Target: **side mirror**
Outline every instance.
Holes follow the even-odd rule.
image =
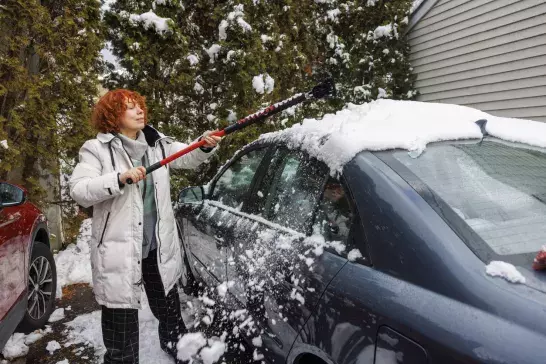
[[[0,208],[19,205],[25,202],[26,198],[26,192],[23,188],[4,182],[0,182]]]
[[[205,198],[205,194],[204,190],[202,186],[195,187],[188,187],[183,189],[180,193],[177,201],[181,204],[199,205],[202,204]]]

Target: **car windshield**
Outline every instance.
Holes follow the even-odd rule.
[[[498,141],[493,139],[475,143],[456,143],[431,145],[419,158],[411,158],[407,152],[394,152],[393,156],[408,168],[450,206],[487,244],[498,255],[516,255],[537,252],[546,241],[546,151]]]

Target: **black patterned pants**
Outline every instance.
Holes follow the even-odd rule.
[[[165,292],[158,269],[156,249],[149,253],[147,258],[142,261],[143,282],[150,307],[153,314],[159,321],[159,335],[161,348],[176,359],[176,345],[180,336],[186,333],[186,328],[182,319],[177,286],[175,285],[166,297]],[[112,363],[135,364],[139,363],[139,332],[138,309],[112,309],[102,305],[102,331],[104,344],[106,348],[106,352],[103,363],[108,364]]]

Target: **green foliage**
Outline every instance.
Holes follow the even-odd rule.
[[[52,202],[46,191],[55,187],[55,183],[49,187],[44,181],[58,180],[61,166],[69,168],[83,142],[93,134],[88,123],[91,107],[98,92],[98,73],[102,67],[99,53],[103,46],[100,13],[100,3],[96,0],[7,0],[2,2],[0,10],[0,126],[0,140],[7,140],[8,149],[0,148],[0,179],[7,179],[25,186],[29,191],[31,200],[43,207]]]
[[[408,45],[403,35],[411,0],[369,0],[359,1],[311,0],[278,2],[262,0],[221,1],[205,0],[184,1],[176,0],[118,0],[106,14],[105,19],[114,54],[119,57],[122,70],[113,70],[105,80],[106,88],[124,87],[137,90],[147,97],[151,123],[165,133],[188,142],[207,130],[220,128],[263,107],[309,89],[330,74],[335,77],[340,97],[336,100],[309,104],[273,118],[265,123],[231,135],[224,140],[217,156],[198,171],[173,176],[173,191],[178,186],[203,183],[241,146],[255,139],[262,133],[290,126],[304,117],[318,117],[337,110],[347,102],[360,103],[383,97],[408,100],[414,96],[412,75],[408,60]],[[162,31],[139,20],[151,10],[160,18],[168,19],[169,30]],[[263,81],[270,77],[274,80],[274,87],[259,93],[253,87],[254,78],[261,75]]]

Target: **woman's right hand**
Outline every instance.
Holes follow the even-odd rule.
[[[127,184],[127,179],[131,178],[132,182],[132,183],[136,183],[146,178],[146,168],[142,166],[138,166],[128,170],[125,172],[119,175],[119,181],[124,184]]]

